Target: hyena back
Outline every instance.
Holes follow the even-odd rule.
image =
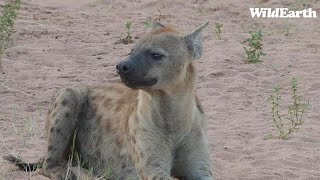
[[[65,179],[67,172],[67,162],[73,149],[78,153],[82,160],[92,168],[94,175],[98,175],[109,169],[112,175],[109,179],[138,179],[147,180],[194,179],[209,180],[213,179],[211,169],[208,142],[206,132],[206,125],[200,103],[196,96],[196,76],[192,61],[201,57],[202,49],[200,34],[208,22],[190,34],[185,36],[179,34],[174,30],[158,23],[154,23],[152,30],[136,44],[127,58],[119,63],[116,67],[122,83],[116,83],[103,87],[82,87],[66,88],[59,91],[53,99],[47,120],[46,129],[48,146],[42,169],[42,173],[52,179]],[[12,156],[5,158],[23,168],[24,162]],[[71,174],[69,179],[76,179],[75,175]],[[75,136],[75,143],[72,142]]]

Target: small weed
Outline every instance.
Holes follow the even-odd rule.
[[[11,119],[11,125],[14,132],[16,136],[19,140],[21,145],[21,148],[23,148],[27,147],[32,140],[35,140],[40,138],[44,134],[40,134],[37,130],[36,132],[37,126],[37,122],[40,118],[41,114],[41,109],[39,108],[38,107],[36,111],[38,115],[30,117],[25,117],[21,119],[16,118],[16,111],[15,104],[13,110],[13,115]]]
[[[215,33],[220,40],[222,40],[223,39],[221,35],[222,30],[221,29],[223,25],[224,24],[216,23],[215,24]]]
[[[115,43],[118,44],[128,44],[133,43],[133,38],[131,34],[132,32],[132,21],[127,21],[125,25],[127,32],[126,31],[126,36],[125,38],[121,38]]]
[[[296,0],[295,5],[294,3],[294,8],[292,9],[297,10],[307,9],[310,8],[311,4],[310,6],[310,0]]]
[[[296,0],[289,6],[289,10],[298,11],[304,10],[305,9],[312,8],[314,2],[315,3],[318,1],[316,0]]]
[[[131,31],[132,27],[132,21],[128,21],[125,26],[126,26],[127,32],[127,34],[125,40],[129,43],[133,43],[132,36],[131,34],[132,30]]]
[[[152,26],[152,22],[151,17],[150,18],[149,16],[147,20],[143,22],[145,28],[147,29],[151,27]]]
[[[5,49],[9,46],[10,38],[13,32],[13,30],[12,28],[17,15],[16,11],[19,9],[21,0],[11,0],[2,6],[2,16],[0,16],[0,59]]]
[[[103,1],[100,0],[93,0],[90,2],[90,6],[95,7],[100,3]]]
[[[13,112],[10,119],[9,118],[11,127],[10,129],[17,140],[19,145],[16,145],[12,146],[12,142],[8,144],[0,135],[2,146],[8,153],[16,156],[19,157],[21,153],[21,150],[33,144],[39,143],[39,141],[43,135],[44,134],[39,133],[38,129],[38,122],[42,113],[42,111],[40,108],[36,108],[36,114],[28,117],[21,118],[17,117],[17,110],[15,104],[13,104]],[[25,179],[30,179],[30,177],[34,175],[34,171],[25,171]],[[0,175],[0,180],[1,180],[1,173]],[[42,164],[39,164],[39,168],[40,166]]]
[[[250,63],[254,63],[261,62],[261,56],[263,55],[267,55],[263,52],[262,47],[262,35],[263,37],[261,30],[257,31],[250,31],[251,38],[246,39],[243,43],[247,45],[247,47],[244,46],[244,49],[247,56],[247,61]]]
[[[300,95],[299,97],[297,93],[298,87],[297,78],[293,78],[291,82],[292,103],[288,107],[288,114],[284,115],[282,114],[281,103],[281,99],[280,92],[281,88],[278,86],[274,87],[274,91],[272,95],[270,96],[269,100],[271,100],[272,106],[272,116],[274,124],[277,130],[277,138],[280,139],[287,139],[288,136],[293,132],[297,131],[299,126],[303,124],[303,116],[309,104],[309,103],[304,101]]]

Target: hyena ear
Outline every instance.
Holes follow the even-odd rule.
[[[191,55],[193,59],[199,59],[201,57],[203,49],[202,46],[201,31],[210,23],[208,22],[207,22],[195,30],[191,33],[187,35],[184,37],[187,44],[188,50]]]
[[[154,30],[159,30],[165,28],[165,26],[158,22],[154,21],[153,20],[151,28],[154,32]]]

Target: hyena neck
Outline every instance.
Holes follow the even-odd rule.
[[[196,105],[195,98],[196,100],[195,85],[196,80],[194,71],[192,65],[187,69],[187,74],[184,81],[180,84],[176,86],[171,90],[167,91],[147,91],[140,90],[139,95],[139,103],[138,107],[139,111],[143,111],[145,112],[140,114],[149,114],[149,118],[143,118],[149,120],[147,121],[152,121],[154,125],[161,128],[166,129],[166,132],[176,132],[185,131],[190,129],[193,118],[192,118],[195,112],[194,109],[196,109]]]
[[[181,98],[181,96],[187,95],[191,96],[189,95],[195,96],[196,92],[196,80],[197,82],[196,73],[194,67],[192,63],[190,63],[187,67],[185,71],[179,80],[174,84],[170,84],[169,87],[163,90],[151,92],[151,95],[153,92],[153,94],[157,93],[161,95],[167,95],[171,97],[175,97],[176,96],[179,98]]]

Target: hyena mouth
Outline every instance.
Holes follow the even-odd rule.
[[[157,83],[157,79],[153,78],[140,80],[130,80],[125,78],[121,78],[121,81],[127,86],[134,89],[140,89],[140,88],[142,89],[146,87],[149,87],[156,84]]]

